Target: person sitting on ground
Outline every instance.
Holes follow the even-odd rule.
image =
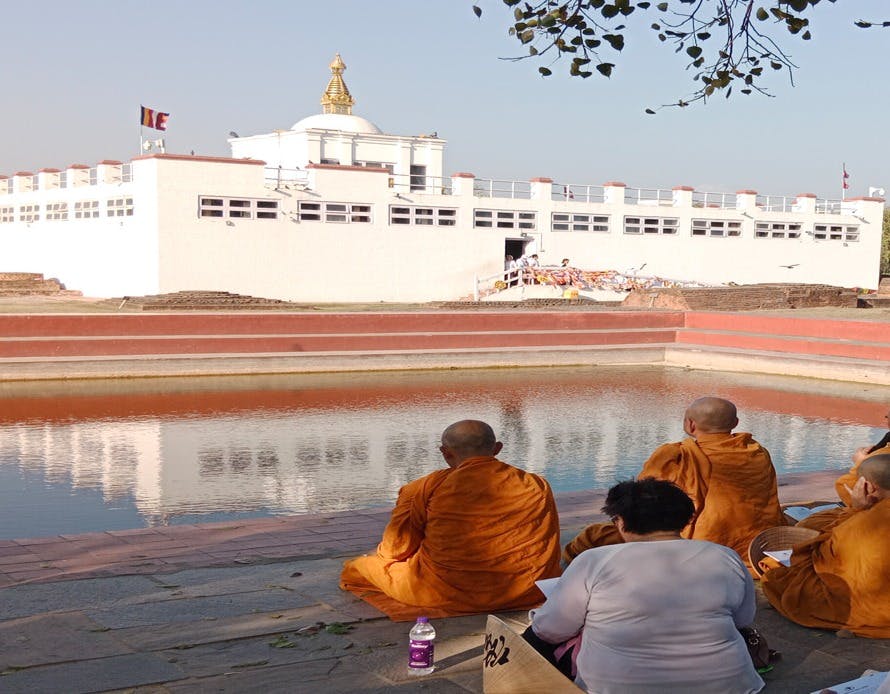
[[[532,607],[544,599],[534,581],[559,575],[559,524],[556,506],[549,484],[542,478],[502,462],[495,457],[503,449],[490,426],[479,420],[462,420],[444,429],[439,450],[448,466],[402,486],[390,520],[375,554],[346,561],[339,586],[358,595],[395,619],[413,619],[418,615],[443,616]]]
[[[609,490],[602,511],[612,517],[625,543],[585,551],[567,568],[543,606],[530,612],[531,626],[524,636],[553,663],[552,644],[560,644],[581,634],[575,658],[575,684],[587,691],[608,694],[677,692],[743,694],[759,691],[765,685],[755,669],[740,628],[750,626],[755,616],[754,582],[737,554],[728,548],[704,541],[681,539],[681,532],[695,513],[692,500],[675,484],[651,478],[620,483]]]
[[[860,476],[851,490],[851,505],[836,516],[834,524],[824,527],[818,536],[794,547],[790,566],[775,566],[767,569],[762,579],[763,592],[771,604],[785,617],[804,626],[849,631],[861,636],[873,638],[890,638],[890,555],[886,548],[890,534],[890,452],[867,457],[860,465]]]
[[[849,489],[853,487],[859,478],[859,467],[863,461],[870,456],[877,453],[890,453],[890,431],[888,431],[879,442],[873,445],[858,448],[854,453],[852,457],[853,465],[848,472],[840,476],[834,485],[839,498],[846,506],[850,506],[850,496]],[[888,412],[883,416],[889,428],[890,426],[890,412]]]
[[[693,499],[696,511],[690,524],[682,533],[685,538],[706,540],[730,547],[747,560],[747,550],[751,540],[764,529],[786,523],[778,498],[776,473],[767,450],[754,440],[749,433],[731,433],[738,423],[736,407],[731,401],[714,397],[703,397],[694,401],[684,413],[683,427],[689,437],[680,442],[660,445],[645,463],[639,477],[652,477],[674,482]],[[621,535],[613,523],[596,523],[587,527],[564,548],[563,559],[569,563],[585,549],[622,542]]]

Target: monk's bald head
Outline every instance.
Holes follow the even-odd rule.
[[[737,411],[736,406],[730,401],[714,397],[703,397],[696,400],[686,409],[685,418],[693,422],[695,426],[695,430],[700,433],[729,433],[738,425]]]
[[[487,423],[477,420],[462,420],[447,427],[442,434],[442,446],[450,450],[461,460],[471,457],[496,455],[500,448],[493,430]]]
[[[873,484],[890,494],[890,454],[877,454],[867,458],[859,465],[859,474]]]

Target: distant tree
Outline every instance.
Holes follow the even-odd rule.
[[[720,93],[729,98],[736,84],[742,94],[758,93],[771,95],[760,83],[765,70],[787,71],[793,84],[795,65],[782,45],[790,36],[806,41],[812,38],[809,16],[820,0],[592,0],[501,0],[508,7],[513,8],[513,24],[508,30],[529,52],[514,60],[532,59],[544,63],[537,70],[545,77],[552,74],[551,65],[561,57],[570,58],[568,69],[570,75],[586,78],[594,74],[610,77],[616,67],[615,56],[623,50],[631,32],[624,22],[635,12],[654,14],[650,27],[660,40],[686,55],[696,89],[690,96],[667,106],[685,106]],[[863,29],[890,26],[890,21],[857,20],[854,24]],[[481,16],[482,8],[472,5],[476,16]]]
[[[882,240],[881,260],[880,271],[882,276],[885,275],[890,276],[890,209],[885,208],[883,217]]]

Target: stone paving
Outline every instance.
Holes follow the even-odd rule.
[[[373,608],[336,587],[342,559],[373,547],[388,517],[388,508],[354,512],[41,538],[0,541],[0,669],[0,692],[204,692],[474,692],[481,692],[481,652],[485,615],[437,620],[437,672],[420,680],[407,675],[405,663],[408,624],[391,622]],[[784,658],[766,678],[769,692],[808,692],[856,677],[868,668],[890,671],[890,641],[839,637],[832,633],[801,628],[784,620],[761,599],[757,623]],[[564,539],[597,517],[602,491],[565,493],[557,497]],[[782,476],[779,490],[785,502],[831,498],[835,471]],[[527,613],[513,612],[501,616],[523,629]]]

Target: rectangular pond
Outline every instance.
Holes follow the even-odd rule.
[[[0,539],[6,539],[262,516],[353,509],[393,503],[400,485],[444,465],[437,450],[441,429],[458,419],[475,418],[490,422],[504,445],[501,459],[545,476],[557,492],[603,487],[635,474],[656,445],[681,438],[684,406],[700,395],[727,397],[740,406],[740,430],[750,431],[770,450],[779,473],[848,467],[852,450],[879,439],[890,388],[814,380],[643,367],[591,367],[180,379],[0,384]]]

